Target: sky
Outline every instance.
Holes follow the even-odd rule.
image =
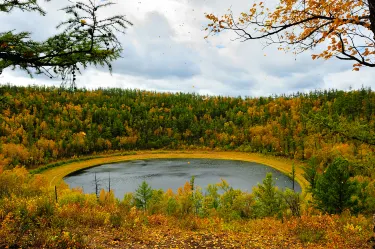
[[[205,17],[205,12],[220,15],[225,14],[230,7],[235,15],[247,10],[253,5],[254,0],[168,0],[115,0],[116,5],[109,8],[102,15],[124,14],[134,25],[128,28],[125,35],[118,35],[124,49],[122,57],[113,63],[113,71],[112,76],[105,67],[90,67],[77,77],[77,87],[91,89],[113,87],[119,88],[148,90],[164,92],[192,92],[204,95],[245,96],[257,97],[310,91],[318,89],[359,89],[361,86],[375,88],[375,69],[363,68],[358,72],[352,71],[352,62],[341,61],[337,59],[326,60],[312,60],[311,55],[314,51],[304,53],[296,56],[291,53],[286,53],[278,50],[276,45],[265,48],[261,41],[232,41],[237,37],[235,33],[229,31],[223,32],[218,36],[203,39],[208,33],[204,29],[209,22]],[[41,2],[41,6],[48,12],[44,17],[34,13],[15,11],[8,14],[0,13],[0,32],[11,30],[32,32],[32,39],[42,40],[58,32],[55,27],[63,20],[67,19],[65,12],[58,10],[70,3],[68,0],[53,0],[49,2]],[[24,71],[8,69],[0,75],[0,84],[59,86],[60,80],[52,80],[44,76],[35,76],[32,80]],[[276,0],[267,1],[271,8]]]

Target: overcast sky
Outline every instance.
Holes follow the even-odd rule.
[[[276,46],[264,48],[260,41],[230,41],[237,36],[230,32],[224,32],[217,36],[204,39],[208,32],[203,30],[208,23],[203,13],[225,14],[230,6],[235,14],[250,9],[254,0],[116,0],[118,4],[107,9],[113,14],[123,13],[134,25],[128,29],[126,35],[119,35],[124,51],[121,58],[113,64],[113,75],[102,68],[90,68],[77,78],[78,87],[94,88],[105,87],[135,88],[148,90],[178,92],[195,92],[201,94],[239,96],[266,96],[277,94],[310,91],[308,90],[334,88],[346,90],[350,88],[357,89],[362,86],[375,88],[375,69],[364,68],[359,72],[352,72],[352,62],[346,62],[333,59],[327,61],[321,60],[313,61],[309,52],[296,56],[278,51]],[[48,13],[44,18],[36,13],[13,12],[9,14],[0,13],[0,32],[15,29],[19,31],[31,31],[34,39],[41,40],[55,33],[55,26],[62,20],[66,19],[66,14],[58,9],[67,5],[69,0],[54,0],[41,4]],[[37,84],[58,86],[60,82],[41,76],[31,79],[25,72],[6,69],[0,77],[0,83],[4,84],[9,83],[19,85]]]

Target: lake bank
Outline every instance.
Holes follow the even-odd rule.
[[[83,161],[69,163],[56,167],[51,168],[46,170],[41,173],[47,178],[51,186],[57,185],[62,181],[64,177],[76,171],[105,164],[134,160],[153,159],[166,159],[170,158],[173,159],[178,158],[183,159],[187,158],[204,159],[238,160],[241,161],[259,163],[276,169],[285,174],[291,173],[291,171],[293,160],[271,156],[266,156],[261,154],[238,152],[223,152],[201,151],[137,151],[136,154],[108,156],[104,157],[91,159]],[[302,177],[303,171],[300,165],[302,164],[296,161],[296,180],[301,187],[304,193],[309,183]]]
[[[268,172],[272,174],[275,185],[281,190],[286,188],[293,189],[293,181],[288,176],[276,169],[259,163],[236,160],[227,160],[202,158],[198,159],[194,158],[170,158],[164,159],[161,158],[157,159],[133,160],[117,163],[111,163],[83,169],[72,173],[63,178],[64,182],[68,184],[72,188],[82,188],[85,193],[94,193],[99,189],[113,190],[116,197],[122,199],[126,193],[135,192],[144,180],[154,189],[166,191],[171,190],[175,192],[194,177],[194,186],[201,188],[203,193],[206,193],[206,187],[210,184],[216,184],[224,180],[232,187],[240,190],[244,192],[252,192],[253,188],[263,181]],[[295,192],[303,191],[297,181],[294,185]]]

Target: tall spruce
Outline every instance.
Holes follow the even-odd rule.
[[[350,180],[349,163],[348,161],[342,158],[336,158],[333,162],[321,176],[316,182],[316,186],[314,190],[314,195],[316,207],[321,210],[330,214],[341,213],[346,209],[353,209],[356,203],[351,197],[355,194],[357,189],[356,182]]]

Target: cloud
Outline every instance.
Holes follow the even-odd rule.
[[[176,35],[164,15],[158,12],[148,12],[143,20],[138,21],[136,25],[122,41],[124,45],[123,59],[119,60],[114,63],[114,70],[118,73],[141,76],[140,77],[157,79],[166,78],[188,78],[200,73],[200,67],[195,61],[200,58],[197,52],[183,44],[176,41]]]
[[[340,89],[359,88],[363,85],[375,87],[373,69],[365,68],[358,72],[352,72],[351,63],[333,59],[328,61],[320,60],[312,61],[310,52],[295,56],[291,53],[286,54],[277,50],[276,46],[264,47],[260,41],[249,41],[245,42],[233,41],[237,36],[232,32],[223,32],[219,35],[203,39],[208,34],[204,29],[208,23],[203,13],[225,14],[230,6],[235,16],[251,7],[252,3],[246,0],[241,0],[231,3],[225,0],[139,0],[135,1],[117,1],[118,5],[103,12],[101,17],[122,13],[127,15],[127,19],[135,24],[119,37],[124,49],[122,57],[113,63],[113,76],[104,68],[89,67],[82,75],[77,77],[78,86],[89,88],[107,87],[138,88],[145,90],[179,92],[193,92],[201,94],[239,96],[266,96],[274,94],[290,93],[299,91],[304,92],[316,89],[335,88]],[[49,11],[46,17],[42,17],[35,13],[15,12],[9,15],[0,14],[1,31],[12,29],[33,31],[32,38],[44,39],[56,32],[55,27],[61,20],[66,19],[65,13],[57,10],[69,3],[65,0],[43,3],[44,8]],[[42,76],[37,76],[33,79],[29,79],[27,74],[7,69],[0,78],[0,82],[9,82],[20,85],[35,84],[58,85],[58,81],[52,81]],[[273,0],[266,3],[270,5],[278,2]]]

